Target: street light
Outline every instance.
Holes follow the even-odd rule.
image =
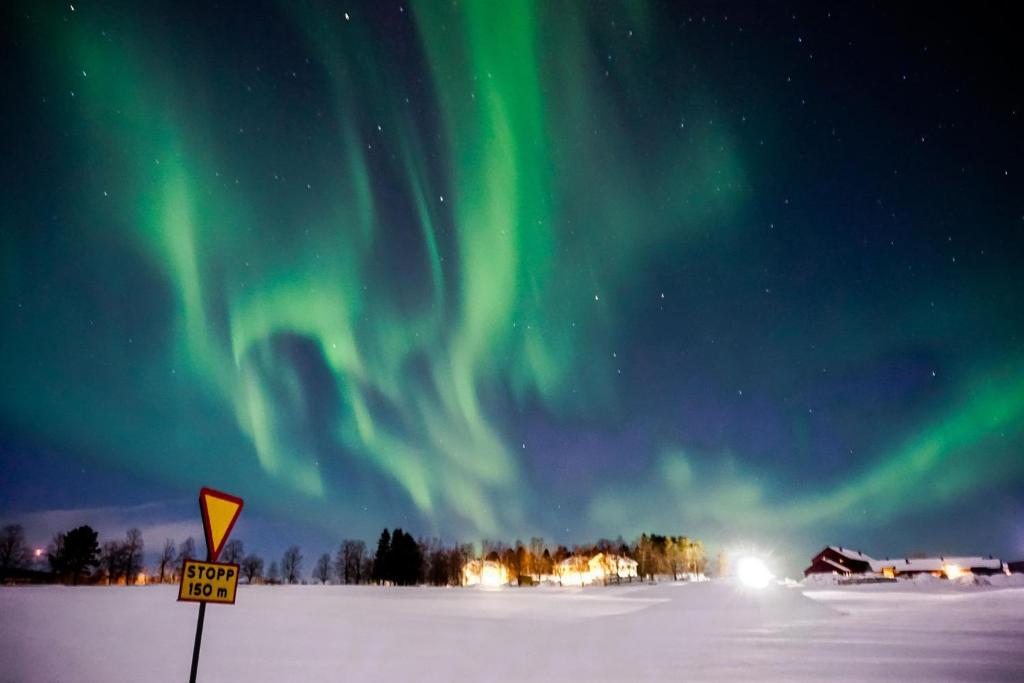
[[[742,584],[747,587],[751,588],[762,589],[768,586],[773,576],[762,559],[752,556],[746,556],[739,559],[736,566],[736,574]]]

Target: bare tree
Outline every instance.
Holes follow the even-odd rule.
[[[359,579],[358,583],[366,583],[370,582],[374,574],[374,558],[368,554],[363,557],[362,562],[360,566]]]
[[[119,583],[123,577],[125,585],[134,585],[137,575],[142,569],[141,561],[144,545],[141,533],[136,527],[127,532],[125,540],[121,541],[113,540],[103,543],[100,561],[100,565],[106,574],[109,583]]]
[[[244,557],[244,544],[241,540],[233,539],[226,544],[220,554],[219,559],[222,562],[239,564]]]
[[[298,583],[300,579],[303,558],[299,546],[293,545],[286,550],[281,561],[281,572],[282,580],[286,583]]]
[[[124,565],[123,569],[126,585],[134,585],[136,577],[144,568],[142,562],[144,547],[144,543],[141,531],[137,528],[133,528],[128,530],[125,541],[123,545],[124,559]]]
[[[159,582],[164,583],[167,577],[173,574],[174,570],[173,564],[176,554],[176,547],[173,539],[166,539],[164,547],[158,560]]]
[[[270,584],[275,584],[280,582],[281,575],[276,561],[272,561],[269,568],[267,575],[267,579]]]
[[[586,557],[578,552],[574,552],[574,554],[570,556],[570,567],[572,572],[577,574],[581,585],[584,581],[584,575],[589,569],[588,561]]]
[[[468,562],[476,557],[476,551],[473,543],[464,543],[458,545],[451,550],[449,554],[449,582],[453,585],[462,585],[463,579],[463,569]]]
[[[336,575],[346,584],[359,584],[366,578],[363,574],[363,566],[366,555],[366,543],[361,540],[346,539],[341,542],[336,560]]]
[[[423,554],[426,566],[425,577],[427,583],[437,586],[444,586],[449,584],[449,551],[444,546],[440,539],[433,539],[424,543]]]
[[[246,577],[248,583],[252,584],[254,580],[262,577],[263,567],[264,563],[262,559],[253,553],[249,553],[240,563],[240,569],[241,575]]]
[[[542,557],[546,547],[543,538],[539,537],[532,537],[529,543],[527,559],[527,563],[529,566],[528,571],[535,580],[539,580],[541,575],[546,573],[543,569],[543,562]]]
[[[102,543],[100,558],[99,562],[101,571],[106,574],[108,584],[116,584],[122,573],[124,550],[123,545],[120,541],[114,540],[110,540]]]
[[[328,583],[331,578],[331,556],[327,553],[323,553],[318,559],[313,574],[314,578],[324,584]]]
[[[4,525],[0,538],[0,575],[6,574],[8,570],[25,568],[29,564],[31,557],[30,551],[25,541],[23,526],[16,524]]]
[[[196,555],[196,543],[193,537],[190,536],[179,545],[178,558],[179,563],[189,559],[195,559]]]

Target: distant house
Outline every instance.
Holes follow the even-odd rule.
[[[811,565],[804,570],[805,577],[814,574],[836,574],[845,575],[870,573],[874,571],[872,564],[875,560],[862,552],[839,546],[827,546],[812,559]]]
[[[1010,562],[1007,565],[1007,571],[1011,573],[1018,574],[1024,574],[1024,560],[1020,560],[1016,561]]]
[[[607,553],[599,553],[589,558],[579,555],[570,556],[555,565],[555,573],[561,585],[575,585],[580,586],[611,581],[631,580],[637,577],[638,562],[628,557]]]
[[[496,587],[510,584],[510,574],[507,567],[500,560],[499,555],[495,552],[491,552],[482,560],[471,560],[462,567],[462,585],[467,586],[475,586]]]
[[[805,577],[814,574],[834,574],[842,576],[861,575],[876,575],[880,577],[893,579],[901,576],[908,577],[926,574],[942,578],[956,578],[965,574],[990,575],[1003,572],[1002,561],[991,556],[987,558],[975,556],[945,556],[918,558],[876,559],[860,551],[840,546],[827,546],[812,559],[811,565],[804,570]]]

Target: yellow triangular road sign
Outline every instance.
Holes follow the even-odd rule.
[[[235,496],[204,487],[200,492],[200,506],[202,514],[208,550],[209,561],[215,562],[243,506],[243,500]]]

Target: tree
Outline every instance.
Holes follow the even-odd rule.
[[[282,558],[280,568],[283,581],[289,584],[298,583],[300,579],[303,557],[298,546],[292,544],[285,552]]]
[[[510,580],[514,577],[518,584],[521,567],[518,554],[515,548],[511,547],[506,547],[501,555],[501,564],[507,569]]]
[[[252,553],[243,558],[240,564],[240,569],[241,575],[246,577],[248,583],[252,584],[256,578],[261,578],[264,564],[263,559]]]
[[[171,539],[166,539],[165,544],[158,560],[159,583],[164,583],[168,575],[173,574],[173,565],[176,551],[175,542]]]
[[[53,542],[48,550],[48,559],[52,569],[65,580],[69,580],[73,584],[77,584],[83,574],[90,569],[98,566],[99,548],[97,537],[97,532],[87,525],[83,525],[64,533],[59,533],[54,537]]]
[[[190,559],[195,559],[196,555],[196,543],[193,537],[189,536],[179,547],[178,556],[178,562],[180,563]]]
[[[636,542],[635,558],[638,563],[638,576],[642,579],[646,577],[653,578],[657,570],[654,550],[651,538],[645,532]]]
[[[427,583],[437,586],[444,586],[449,584],[449,552],[438,539],[434,539],[431,543],[427,544],[423,549],[424,558],[427,565],[425,576]]]
[[[272,561],[268,571],[267,578],[269,583],[275,584],[280,582],[280,572],[276,561]]]
[[[715,576],[720,577],[724,577],[729,575],[730,569],[727,555],[720,551],[717,556]]]
[[[108,584],[116,583],[121,574],[122,568],[124,564],[124,548],[122,543],[116,540],[110,540],[103,543],[101,553],[99,560],[99,565],[104,574],[106,574]]]
[[[550,565],[550,553],[548,553],[545,543],[542,537],[532,537],[530,541],[530,553],[532,557],[532,566],[530,570],[534,577],[539,579],[542,574],[551,574]]]
[[[462,585],[463,579],[463,569],[468,562],[475,557],[475,549],[472,543],[463,543],[455,547],[450,551],[448,568],[449,574],[449,583],[453,585]]]
[[[515,561],[514,565],[518,585],[522,585],[524,577],[528,577],[532,584],[533,566],[534,563],[530,549],[517,539],[515,547]]]
[[[702,574],[706,573],[708,561],[702,541],[698,540],[691,541],[686,558],[687,566],[687,571],[696,574]]]
[[[331,578],[331,556],[327,553],[323,553],[318,559],[314,570],[313,577],[325,585]]]
[[[347,539],[342,541],[336,560],[336,575],[344,584],[361,583],[364,577],[362,571],[366,553],[366,546],[364,541]]]
[[[379,538],[373,564],[373,572],[372,577],[375,582],[380,584],[390,580],[389,575],[388,558],[391,551],[391,536],[386,527],[382,532]]]
[[[664,549],[664,555],[666,564],[668,571],[672,574],[673,580],[678,580],[680,574],[684,569],[684,561],[685,547],[689,540],[684,538],[676,539],[670,536],[665,538]]]
[[[100,565],[107,577],[109,583],[119,583],[123,577],[125,585],[134,585],[137,574],[142,570],[141,561],[144,545],[141,533],[136,527],[127,532],[125,540],[121,541],[113,540],[103,543],[100,561]]]
[[[225,545],[218,558],[220,562],[229,563],[240,564],[245,555],[244,550],[244,545],[242,541],[234,538]]]
[[[541,573],[544,574],[550,575],[554,573],[554,561],[548,548],[545,548],[541,557],[539,564]]]
[[[571,571],[577,575],[581,585],[584,583],[584,575],[589,569],[589,565],[586,557],[579,553],[575,553],[569,557]]]
[[[422,574],[423,559],[419,545],[411,535],[398,528],[392,531],[390,549],[386,557],[386,571],[384,575],[384,579],[398,585],[416,585],[419,581]]]
[[[360,578],[360,582],[370,582],[374,572],[374,559],[367,554],[363,558],[359,574]]]
[[[136,576],[143,570],[142,560],[144,551],[144,543],[141,531],[137,528],[133,528],[128,530],[123,546],[123,558],[124,564],[122,569],[125,576],[126,585],[134,585]]]
[[[25,541],[23,526],[16,524],[4,525],[0,538],[0,576],[6,575],[10,569],[22,569],[28,566],[31,559],[31,553]]]

